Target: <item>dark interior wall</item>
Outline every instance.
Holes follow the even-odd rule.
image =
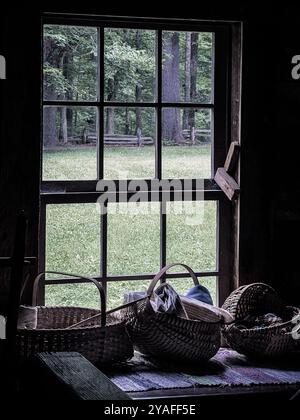
[[[240,278],[242,283],[257,281],[273,282],[284,291],[293,290],[287,298],[299,301],[299,270],[296,263],[297,251],[292,245],[292,241],[299,238],[300,213],[297,209],[297,198],[299,194],[298,171],[297,137],[299,122],[298,113],[300,98],[300,82],[291,82],[291,57],[300,53],[300,44],[296,35],[300,24],[295,21],[295,9],[282,6],[266,10],[252,6],[241,5],[231,8],[226,1],[226,10],[222,10],[221,6],[204,6],[201,11],[182,11],[179,5],[172,7],[172,13],[156,12],[154,8],[142,11],[138,6],[109,8],[105,7],[82,8],[51,6],[46,10],[106,14],[152,16],[209,19],[240,20],[244,22],[243,47],[242,130],[241,178],[242,182],[240,245]],[[6,55],[8,66],[8,79],[0,82],[0,125],[1,129],[0,148],[0,255],[10,255],[12,251],[12,241],[16,212],[23,207],[29,216],[29,237],[27,247],[27,255],[37,255],[38,241],[39,146],[40,100],[39,94],[40,80],[40,10],[19,9],[2,11],[1,18],[0,54]],[[0,301],[5,302],[8,289],[3,271],[0,275]],[[283,272],[288,264],[289,269],[287,274]]]
[[[242,145],[241,177],[242,181],[241,210],[240,277],[242,282],[264,281],[272,284],[288,302],[300,305],[300,272],[297,262],[300,227],[300,192],[298,168],[299,164],[299,145],[298,134],[300,121],[298,112],[300,103],[300,81],[294,81],[291,76],[292,66],[292,57],[299,54],[300,48],[298,33],[300,23],[298,9],[286,5],[276,10],[272,9],[247,19],[244,28],[243,62]]]
[[[270,218],[271,226],[270,249],[272,261],[272,276],[274,284],[290,302],[300,304],[300,273],[299,262],[300,216],[300,187],[299,183],[300,149],[299,135],[300,131],[300,80],[292,80],[290,70],[293,65],[289,65],[293,56],[300,54],[299,31],[299,14],[291,7],[290,12],[291,19],[280,22],[277,38],[277,51],[274,51],[273,60],[276,66],[278,79],[276,85],[271,122],[276,130],[274,137],[275,141],[270,144],[271,149],[268,155],[270,162],[270,182],[272,186],[272,198],[270,202],[271,213]]]
[[[40,101],[39,85],[40,77],[40,61],[39,57],[40,39],[40,20],[38,16],[15,10],[10,10],[1,12],[1,54],[5,56],[7,63],[7,81],[1,81],[0,102],[1,100],[0,123],[1,134],[0,142],[0,256],[11,256],[17,213],[20,209],[24,209],[29,218],[27,250],[27,255],[37,255],[39,181]],[[0,302],[6,302],[8,273],[1,271],[0,276]]]

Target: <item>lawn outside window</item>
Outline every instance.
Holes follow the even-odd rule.
[[[224,164],[228,143],[228,121],[230,94],[228,90],[230,51],[230,24],[121,18],[113,19],[55,15],[43,17],[43,118],[42,153],[40,270],[60,271],[92,276],[102,283],[107,293],[108,306],[111,308],[121,304],[124,293],[134,290],[145,290],[157,271],[166,264],[177,261],[190,265],[196,272],[201,282],[209,288],[217,304],[230,290],[230,273],[229,252],[231,215],[229,204],[212,180],[216,169]],[[40,291],[40,304],[98,307],[97,294],[90,285],[67,278],[47,277]],[[176,271],[166,275],[181,293],[185,293],[193,285],[185,273]],[[175,186],[165,202],[161,188],[154,192],[153,181],[173,180]],[[98,181],[112,181],[116,187],[113,194],[97,190]],[[138,204],[133,202],[136,191],[128,190],[133,181],[145,185]],[[107,211],[100,213],[96,203],[107,193]],[[184,180],[189,180],[189,199],[184,197]],[[196,224],[193,216],[197,208],[201,208],[201,217]]]

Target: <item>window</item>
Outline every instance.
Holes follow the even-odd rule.
[[[145,290],[156,272],[167,263],[182,262],[192,266],[203,284],[209,287],[216,302],[229,292],[229,270],[230,207],[213,181],[216,169],[225,163],[230,94],[228,87],[230,48],[230,25],[211,23],[134,19],[117,19],[79,17],[47,16],[43,25],[43,108],[40,270],[69,272],[92,276],[101,281],[106,289],[109,308],[121,304],[123,294],[131,290]],[[73,279],[47,276],[40,294],[40,303],[98,306],[97,292],[92,286]],[[180,292],[185,293],[193,285],[184,272],[172,270],[167,276]],[[114,194],[99,187],[98,181],[112,182],[115,186]],[[99,198],[106,197],[105,212],[99,212]],[[136,192],[140,193],[138,202],[132,201]],[[166,199],[164,194],[166,186],[171,186]]]

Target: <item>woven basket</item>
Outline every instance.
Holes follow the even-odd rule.
[[[47,272],[50,274],[59,274],[81,279],[94,283],[100,294],[101,317],[98,310],[76,307],[41,307],[37,306],[37,328],[32,330],[18,329],[17,334],[17,353],[21,361],[39,352],[79,352],[90,361],[95,364],[103,364],[126,360],[132,358],[133,354],[133,346],[128,335],[124,322],[112,314],[106,316],[106,300],[104,291],[100,283],[94,279],[70,274],[53,272]],[[33,296],[33,305],[36,305],[37,299],[37,293],[40,281],[46,273],[38,275],[35,281]],[[83,321],[88,319],[88,323]]]
[[[168,270],[177,264],[172,264],[159,272],[151,283],[147,293],[147,298],[131,304],[127,309],[123,311],[123,316],[127,321],[127,328],[136,349],[143,354],[165,359],[187,362],[200,362],[209,360],[217,353],[220,347],[221,335],[221,321],[213,312],[209,314],[208,310],[204,309],[203,314],[199,308],[195,312],[195,304],[190,304],[188,299],[182,300],[182,304],[189,319],[168,314],[156,312],[153,308],[150,302],[157,284]],[[199,284],[197,277],[191,269],[187,266],[182,264],[178,264],[184,267],[189,273],[194,281],[195,285]]]
[[[258,358],[279,357],[289,354],[300,353],[300,342],[294,339],[293,331],[296,325],[294,320],[300,313],[300,309],[285,306],[274,289],[265,284],[259,283],[249,285],[241,287],[231,294],[224,304],[223,309],[227,310],[235,318],[235,323],[228,326],[223,326],[222,331],[223,336],[228,345],[235,350],[245,355]],[[262,315],[268,313],[274,313],[282,318],[284,322],[267,327],[243,328],[237,326],[249,315]]]
[[[249,315],[262,315],[271,312],[281,312],[284,306],[282,301],[276,291],[268,285],[261,283],[256,283],[244,286],[243,286],[234,291],[227,299],[222,307],[231,314],[235,320],[242,320]]]

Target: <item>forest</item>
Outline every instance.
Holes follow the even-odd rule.
[[[43,95],[45,101],[70,101],[70,106],[44,106],[44,147],[49,150],[74,145],[96,145],[98,130],[97,107],[87,106],[72,106],[72,102],[94,102],[101,99],[108,103],[123,103],[124,107],[106,107],[104,111],[104,127],[106,143],[128,145],[134,136],[148,140],[149,144],[154,144],[156,136],[156,120],[155,103],[158,96],[157,65],[157,31],[134,29],[105,29],[104,52],[99,54],[100,34],[98,28],[84,27],[45,25],[44,30],[44,78]],[[169,104],[187,103],[196,104],[195,108],[166,107],[163,111],[162,122],[162,137],[165,145],[179,145],[203,143],[210,141],[212,117],[210,111],[199,107],[199,104],[207,104],[212,102],[213,84],[212,68],[213,64],[213,33],[172,32],[163,31],[162,70],[162,101]],[[100,63],[104,58],[104,98],[100,98]],[[133,107],[126,107],[126,103],[153,103],[153,108]]]

